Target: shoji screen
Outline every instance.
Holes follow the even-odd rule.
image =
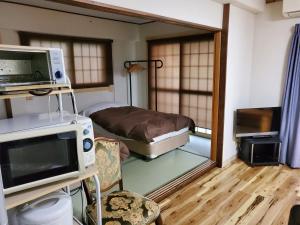
[[[149,77],[150,85],[149,83],[150,108],[155,110],[156,103],[158,111],[170,113],[177,113],[191,117],[195,122],[198,127],[210,129],[211,127],[212,101],[213,79],[214,41],[212,36],[203,38],[200,35],[199,38],[171,40],[171,41],[159,40],[149,43],[149,54],[151,59],[161,59],[164,64],[163,68],[157,70],[157,86],[155,80],[154,65],[150,67]],[[155,93],[157,89],[157,103],[155,100]]]
[[[181,99],[181,113],[194,119],[194,120],[198,127],[207,128],[211,128],[212,101],[213,79],[213,72],[214,50],[214,40],[201,40],[203,41],[198,41],[183,43],[182,62],[182,89],[183,91]]]
[[[105,45],[103,44],[88,43],[74,42],[73,45],[74,58],[75,70],[75,74],[76,84],[102,83],[107,81],[106,68]]]
[[[60,48],[63,50],[64,56],[64,60],[66,72],[71,81],[73,88],[78,88],[99,87],[111,85],[113,84],[112,57],[112,40],[105,39],[79,38],[81,37],[63,36],[33,33],[19,32],[20,38],[23,45]]]
[[[180,46],[177,42],[173,44],[164,44],[154,45],[151,49],[151,59],[161,59],[163,62],[163,67],[157,70],[157,110],[161,112],[174,113],[179,113],[179,103],[180,69]],[[154,66],[152,63],[151,72],[151,81],[150,85],[151,101],[151,109],[155,109],[155,83],[155,75]]]

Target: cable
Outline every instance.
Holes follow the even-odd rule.
[[[49,94],[48,99],[48,114],[52,113],[51,112],[51,97]]]
[[[78,115],[77,103],[76,100],[75,96],[73,92],[71,92],[71,97],[74,113],[74,114]]]
[[[70,92],[71,98],[73,109],[74,114],[78,115],[78,111],[76,99],[73,91],[71,93]],[[68,83],[71,87],[71,82],[69,77],[66,73],[66,75],[67,85]]]
[[[54,90],[50,88],[47,89],[43,89],[31,90],[28,92],[32,95],[37,96],[43,96],[48,95]]]
[[[57,107],[56,112],[60,111],[59,102],[59,98],[57,94],[55,95],[56,97],[57,103]]]
[[[83,198],[83,183],[81,180],[81,201],[82,205],[81,203],[82,209],[81,213],[82,217],[82,223],[84,223],[84,214],[83,203],[84,205]]]
[[[71,191],[71,196],[73,196],[77,194],[77,192],[78,194],[80,190],[81,192],[82,188],[80,187],[76,188]]]

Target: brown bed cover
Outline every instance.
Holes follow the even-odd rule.
[[[116,107],[104,109],[94,113],[90,115],[90,118],[96,123],[108,131],[117,135],[136,140],[139,140],[148,143],[152,142],[154,138],[170,132],[177,131],[186,127],[189,127],[190,130],[194,132],[195,130],[195,123],[191,118],[184,116],[176,114],[158,112],[150,110],[147,110],[131,106],[126,106],[124,107]]]

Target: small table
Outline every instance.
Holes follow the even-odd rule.
[[[77,183],[90,177],[93,177],[96,187],[96,191],[97,199],[96,203],[97,207],[97,225],[102,225],[101,206],[101,202],[100,183],[97,174],[98,172],[96,167],[94,166],[90,166],[92,167],[87,168],[85,172],[78,177],[64,180],[33,188],[19,192],[14,193],[9,195],[6,195],[5,198],[6,210],[11,209],[18,206],[48,194],[61,189],[65,187],[68,187]]]

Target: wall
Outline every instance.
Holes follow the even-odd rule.
[[[78,106],[79,110],[96,103],[100,101],[108,101],[127,102],[127,86],[126,84],[127,78],[124,74],[123,63],[126,60],[135,58],[135,51],[134,49],[135,43],[138,38],[138,27],[135,25],[105,20],[82,16],[47,10],[30,7],[0,2],[0,35],[2,43],[11,44],[19,44],[19,40],[17,31],[24,31],[48,33],[67,35],[93,37],[113,39],[113,56],[114,82],[115,92],[94,92],[81,94],[77,94]],[[35,98],[32,100],[26,100],[22,99],[14,100],[12,104],[13,110],[16,115],[18,114],[34,112],[44,112],[47,107],[47,101],[43,98]],[[4,118],[3,102],[0,102],[0,118]],[[53,97],[52,109],[57,107]],[[69,109],[69,103],[67,107]]]
[[[263,12],[266,4],[264,0],[212,0],[223,4],[229,4],[227,3],[234,5],[243,9],[248,10],[254,13],[256,13]]]
[[[268,4],[264,13],[260,14],[256,17],[256,30],[254,46],[253,61],[253,67],[251,87],[251,106],[256,107],[277,106],[281,105],[281,101],[285,77],[288,54],[291,39],[294,29],[294,25],[300,22],[300,18],[284,18],[282,15],[282,2],[275,2],[277,3]]]
[[[181,20],[200,24],[218,28],[222,28],[222,20],[223,6],[217,3],[210,0],[192,0],[186,1],[162,0],[158,1],[138,0],[129,0],[125,1],[113,0],[95,0],[95,1],[120,7],[127,8],[153,14],[174,18]]]
[[[234,111],[238,108],[248,107],[250,104],[250,88],[251,78],[252,56],[255,27],[255,15],[252,13],[231,5],[230,10],[228,43],[227,70],[226,88],[225,103],[224,128],[223,158],[223,162],[226,162],[236,155],[236,145],[233,132],[234,132]]]

